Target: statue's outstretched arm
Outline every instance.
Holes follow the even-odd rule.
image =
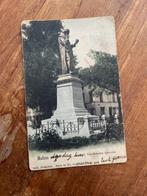
[[[72,49],[74,47],[76,47],[76,46],[79,41],[80,40],[76,39],[74,44],[71,45]]]

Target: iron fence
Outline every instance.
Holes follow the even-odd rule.
[[[41,125],[40,127],[35,129],[36,131],[35,135],[39,135],[52,132],[57,132],[57,130],[60,130],[63,134],[64,135],[71,133],[77,133],[77,135],[84,126],[87,119],[88,121],[88,125],[90,133],[94,133],[94,132],[99,130],[104,131],[107,129],[107,125],[108,123],[107,119],[103,116],[103,117],[88,118],[78,118],[77,120],[70,122],[64,120],[60,121],[57,120],[53,121],[49,121],[45,124]],[[114,119],[114,123],[116,124],[119,122]]]

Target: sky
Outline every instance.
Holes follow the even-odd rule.
[[[115,29],[115,25],[113,17],[93,17],[95,18],[78,19],[74,19],[62,20],[63,27],[70,30],[70,42],[74,44],[75,39],[79,39],[79,43],[77,45],[73,50],[74,53],[77,57],[79,63],[78,66],[81,67],[87,67],[91,66],[95,63],[94,62],[88,55],[91,49],[92,50],[100,51],[116,55],[116,46]]]

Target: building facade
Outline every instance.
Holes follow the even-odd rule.
[[[83,91],[84,93],[84,95],[85,105],[87,109],[90,113],[95,115],[100,116],[104,114],[107,117],[114,116],[116,114],[120,115],[119,114],[118,103],[117,98],[117,94],[113,92],[110,91],[110,90],[98,87],[95,89],[89,89],[88,87],[84,87]]]

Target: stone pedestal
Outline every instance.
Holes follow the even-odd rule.
[[[75,119],[75,121],[78,117],[82,117],[89,114],[84,105],[83,95],[82,86],[82,81],[77,77],[70,75],[72,74],[67,74],[65,75],[60,75],[57,81],[57,108],[55,112],[54,111],[54,116],[56,119],[71,120]]]
[[[86,109],[84,105],[83,95],[82,86],[82,82],[78,77],[74,76],[71,74],[65,74],[63,75],[59,75],[57,82],[57,107],[53,115],[50,119],[43,120],[42,123],[44,125],[57,122],[58,126],[55,128],[58,132],[61,137],[65,137],[82,136],[89,137],[88,121],[88,117],[92,117],[90,114]],[[63,131],[67,132],[68,133],[64,135]],[[84,122],[79,122],[82,121]]]

